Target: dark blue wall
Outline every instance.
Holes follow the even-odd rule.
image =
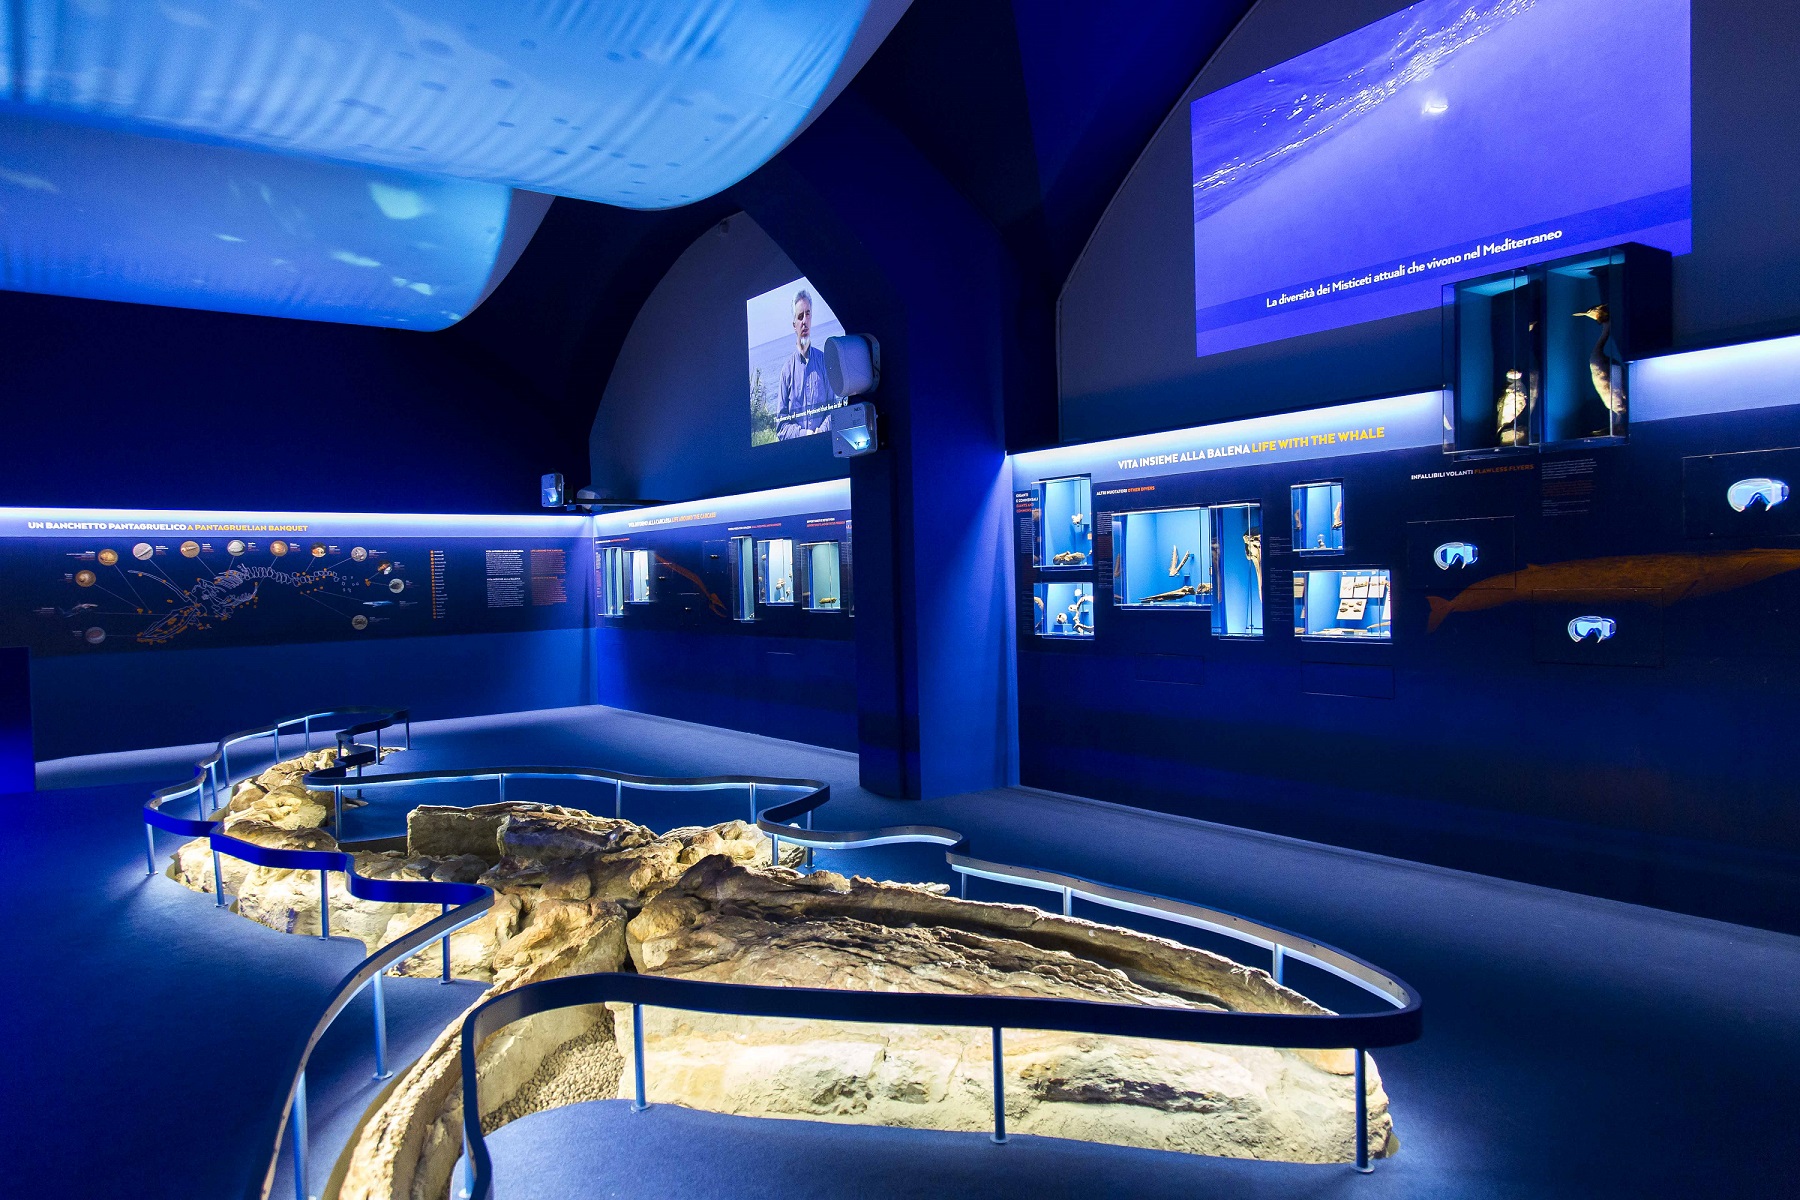
[[[1738,536],[1706,537],[1686,519],[1686,493],[1723,510],[1723,482],[1688,482],[1684,458],[1800,444],[1800,407],[1638,422],[1628,444],[1466,464],[1430,448],[1132,480],[1135,492],[1096,498],[1097,527],[1105,535],[1106,512],[1256,499],[1263,503],[1266,637],[1249,642],[1213,638],[1205,610],[1121,610],[1110,604],[1111,541],[1100,537],[1095,636],[1089,643],[1024,636],[1019,656],[1022,777],[1024,783],[1645,903],[1789,928],[1800,924],[1800,783],[1792,769],[1788,715],[1800,699],[1800,527],[1783,513],[1722,514],[1744,527]],[[1396,600],[1390,645],[1296,639],[1290,578],[1295,569],[1389,568]],[[1341,557],[1293,556],[1283,535],[1291,483],[1326,478],[1343,480],[1347,548]],[[1572,567],[1561,577],[1522,577],[1506,602],[1480,611],[1458,609],[1432,629],[1430,596],[1449,601],[1470,581],[1539,565],[1625,557],[1633,564]],[[1765,547],[1795,568],[1670,601],[1711,554]],[[1452,580],[1429,562],[1432,547],[1462,537],[1484,546],[1480,565]],[[1589,612],[1619,620],[1613,641],[1572,643],[1565,624]],[[1544,472],[1574,462],[1575,491]],[[1029,620],[1030,594],[1020,590],[1020,620]],[[1033,575],[1023,546],[1020,578]]]
[[[32,790],[34,786],[34,759],[32,729],[31,663],[28,652],[24,648],[0,647],[0,794]]]
[[[596,547],[650,550],[655,562],[651,602],[624,604],[622,613],[597,619],[597,699],[608,705],[845,750],[856,750],[856,629],[859,622],[856,544],[852,541],[847,487],[837,484],[795,492],[745,495],[673,509],[636,510],[599,519]],[[836,611],[809,611],[800,603],[753,606],[754,620],[735,620],[737,597],[730,538],[791,539],[795,549],[795,600],[800,601],[799,548],[804,542],[839,542],[841,607]]]
[[[37,659],[32,678],[39,758],[213,741],[224,734],[298,712],[349,705],[408,706],[415,719],[424,720],[590,703],[593,698],[592,630],[581,628],[515,633],[424,637],[353,643],[325,643],[210,650],[168,650],[98,658],[66,657]]]
[[[1188,102],[1406,7],[1397,0],[1260,0],[1182,98],[1111,202],[1062,293],[1059,314],[1061,439],[1071,442],[1438,387],[1442,375],[1439,316],[1425,312],[1197,359],[1194,354],[1193,246]],[[1693,72],[1693,252],[1675,263],[1675,333],[1678,346],[1717,344],[1800,329],[1800,147],[1782,115],[1800,107],[1800,8],[1748,0],[1692,0]],[[1606,50],[1596,47],[1596,86],[1604,86]]]
[[[511,512],[535,509],[537,476],[581,449],[564,445],[530,389],[465,357],[453,339],[438,335],[1,292],[0,395],[6,396],[6,471],[0,475],[0,505],[397,512]],[[209,651],[161,651],[91,660],[45,659],[35,664],[33,685],[40,757],[198,741],[307,707],[362,703],[409,704],[420,717],[463,715],[586,702],[592,693],[589,634],[579,631]]]
[[[5,329],[5,353],[0,355],[0,395],[7,397],[7,470],[0,479],[0,505],[399,512],[518,512],[535,508],[537,477],[565,454],[531,392],[462,358],[444,335],[0,292],[0,329]]]
[[[590,436],[592,481],[605,496],[672,501],[730,494],[846,476],[848,463],[832,455],[828,435],[751,447],[745,300],[798,278],[803,273],[749,217],[738,213],[700,235],[672,266],[644,303],[605,382]],[[857,329],[856,314],[825,293],[847,329]]]

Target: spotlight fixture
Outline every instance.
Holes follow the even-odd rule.
[[[877,415],[872,403],[862,402],[845,406],[831,412],[830,426],[834,456],[844,458],[860,456],[872,453],[879,448],[876,425]]]
[[[541,476],[540,502],[542,507],[549,509],[561,509],[565,502],[565,483],[563,475],[559,473],[548,473]]]

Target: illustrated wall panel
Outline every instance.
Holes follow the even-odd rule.
[[[303,707],[382,703],[410,706],[421,719],[581,702],[593,594],[590,521],[577,516],[473,517],[288,513],[0,509],[0,641],[30,648],[38,753],[42,757],[202,740]]]

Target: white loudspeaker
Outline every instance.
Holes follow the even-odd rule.
[[[834,395],[847,398],[872,392],[878,385],[880,373],[880,355],[878,341],[870,335],[843,335],[826,339],[823,351],[826,379]]]

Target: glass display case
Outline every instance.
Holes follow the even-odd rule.
[[[1178,608],[1210,605],[1213,589],[1209,510],[1201,507],[1118,513],[1112,519],[1113,572],[1113,601],[1121,607]]]
[[[1390,577],[1387,569],[1314,570],[1294,572],[1295,634],[1302,639],[1391,641]]]
[[[1461,453],[1520,449],[1538,442],[1538,401],[1542,383],[1544,279],[1538,267],[1525,267],[1445,287],[1445,370],[1452,386],[1446,391],[1445,449]]]
[[[801,546],[801,586],[802,604],[807,611],[834,612],[842,610],[842,598],[839,542],[833,541],[806,543]]]
[[[1622,438],[1626,432],[1628,375],[1626,359],[1614,332],[1615,314],[1620,311],[1616,278],[1624,269],[1624,253],[1616,250],[1550,264],[1545,273],[1545,355],[1552,368],[1545,373],[1543,438],[1547,442]]]
[[[1215,636],[1229,638],[1261,638],[1264,629],[1262,560],[1263,546],[1259,503],[1215,505],[1211,510],[1213,575],[1212,629]]]
[[[1290,489],[1294,552],[1303,555],[1342,554],[1344,546],[1343,484],[1337,480],[1293,485]]]
[[[791,605],[795,603],[794,570],[793,554],[794,544],[790,538],[760,540],[756,542],[756,573],[758,602],[767,605]]]
[[[624,614],[626,584],[625,579],[626,575],[623,549],[617,546],[607,546],[599,548],[599,596],[600,614],[604,617],[617,617]]]
[[[756,559],[753,537],[739,536],[731,539],[729,544],[728,559],[731,593],[730,601],[732,617],[737,621],[747,622],[755,620],[756,592],[755,577]]]
[[[1037,482],[1034,508],[1035,542],[1034,563],[1041,568],[1065,568],[1090,567],[1093,563],[1093,521],[1090,478],[1084,475]]]
[[[631,604],[645,604],[654,600],[655,554],[649,549],[634,549],[625,552],[626,577],[625,602]]]
[[[1092,638],[1094,631],[1094,602],[1092,585],[1086,583],[1068,582],[1040,582],[1034,585],[1034,632],[1040,636],[1059,638]]]

